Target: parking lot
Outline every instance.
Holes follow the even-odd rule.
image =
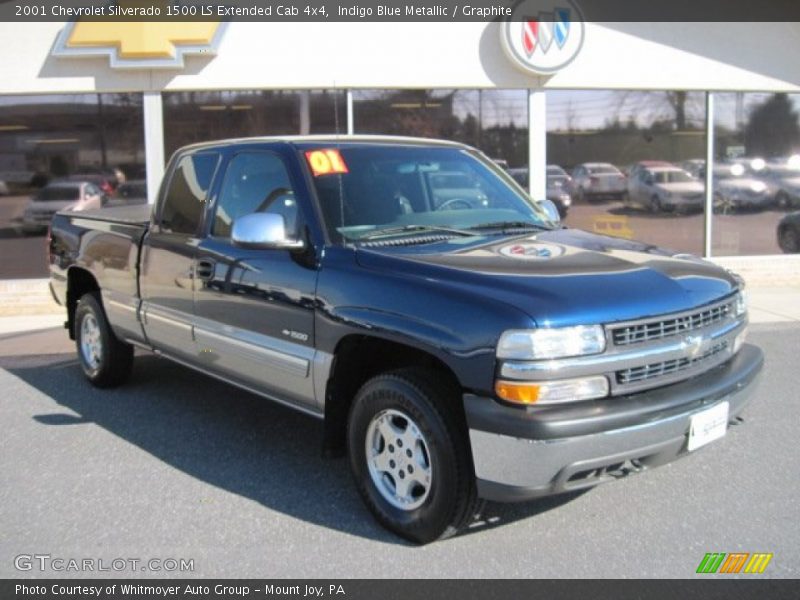
[[[624,207],[620,202],[604,202],[596,204],[578,204],[573,206],[564,222],[568,226],[604,234],[643,240],[665,247],[702,255],[703,214],[675,215],[668,213],[653,214],[643,210]],[[0,263],[0,278],[47,277],[45,233],[22,235],[16,224],[24,209],[28,196],[0,196],[0,254],[5,258]],[[767,210],[762,212],[715,216],[714,255],[736,255],[780,254],[776,240],[776,226],[785,211]]]
[[[752,325],[750,339],[764,348],[767,359],[761,386],[741,426],[731,429],[726,438],[676,463],[581,494],[518,505],[487,505],[482,521],[458,538],[417,548],[393,537],[372,521],[352,486],[346,461],[320,458],[320,423],[150,355],[139,356],[131,383],[114,391],[94,390],[84,381],[65,333],[58,329],[0,335],[0,420],[5,428],[0,441],[0,577],[78,576],[82,573],[17,571],[13,559],[20,554],[44,554],[65,558],[193,559],[195,576],[204,577],[559,577],[691,577],[706,552],[770,552],[775,555],[763,576],[798,577],[797,524],[800,520],[797,471],[800,449],[796,442],[800,411],[796,398],[796,351],[800,323]],[[115,574],[136,577],[188,574],[134,571]]]

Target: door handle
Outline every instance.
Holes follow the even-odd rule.
[[[213,278],[215,270],[215,261],[208,259],[201,259],[196,261],[195,270],[195,275],[199,280],[208,281]]]

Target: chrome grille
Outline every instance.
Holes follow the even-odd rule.
[[[662,339],[675,335],[688,333],[698,329],[704,328],[719,322],[733,314],[733,300],[704,310],[681,316],[644,322],[610,329],[613,345],[622,346]]]
[[[685,357],[621,370],[616,372],[616,379],[618,384],[623,385],[631,384],[664,376],[669,375],[695,367],[717,355],[722,352],[727,351],[728,345],[726,340],[709,348],[702,354],[695,357]]]

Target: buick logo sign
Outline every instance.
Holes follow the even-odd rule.
[[[511,16],[501,25],[501,36],[504,49],[513,62],[520,68],[528,72],[538,74],[551,74],[557,72],[571,62],[582,48],[584,36],[584,20],[579,8],[572,0],[522,0],[512,9]]]

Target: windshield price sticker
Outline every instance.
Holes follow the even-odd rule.
[[[346,164],[338,149],[322,149],[320,150],[307,151],[305,154],[308,163],[312,170],[312,174],[316,177],[333,174],[345,174],[349,172]]]

